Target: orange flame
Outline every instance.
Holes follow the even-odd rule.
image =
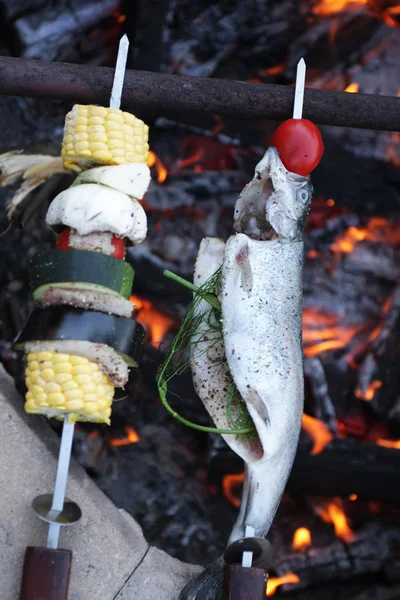
[[[261,71],[261,73],[266,75],[273,76],[283,73],[286,69],[288,65],[287,61],[278,64],[272,67],[267,68]]]
[[[238,492],[243,483],[244,479],[244,473],[240,474],[228,474],[223,477],[222,484],[223,492],[225,497],[235,508],[239,508],[241,503],[240,495]]]
[[[325,507],[318,505],[315,507],[316,511],[324,522],[333,524],[336,536],[347,542],[354,540],[354,533],[350,527],[343,509],[343,503],[340,498],[336,498],[331,502],[327,503]]]
[[[303,551],[310,546],[311,546],[312,542],[311,534],[310,530],[304,527],[299,527],[295,532],[293,538],[292,544],[292,548],[296,550]]]
[[[166,168],[162,162],[153,151],[149,151],[149,154],[147,163],[148,167],[155,166],[157,174],[157,180],[159,184],[163,183],[166,179],[168,172]]]
[[[135,430],[131,427],[126,425],[125,429],[126,437],[122,438],[111,439],[108,443],[112,446],[116,446],[116,447],[129,445],[137,443],[140,439],[138,435]]]
[[[175,322],[172,318],[156,309],[149,300],[137,297],[132,295],[130,299],[135,305],[137,312],[136,318],[138,322],[150,331],[151,339],[151,345],[156,348],[158,348],[165,335]]]
[[[383,19],[386,24],[393,27],[398,27],[399,24],[397,19],[400,15],[400,6],[396,5],[398,6],[392,6],[385,9],[383,13]]]
[[[319,2],[313,7],[312,11],[315,15],[322,16],[330,16],[338,13],[343,11],[347,8],[352,9],[358,6],[366,5],[369,0],[319,0]]]
[[[359,388],[358,387],[355,391],[355,396],[360,399],[366,401],[372,401],[374,397],[377,390],[381,388],[383,384],[382,381],[378,380],[374,380],[369,384],[368,388],[364,391],[363,391]]]
[[[268,579],[266,590],[266,595],[271,596],[275,594],[277,588],[282,585],[288,584],[299,583],[300,579],[296,574],[292,573],[288,573],[280,577],[272,577]]]
[[[390,440],[382,438],[381,438],[377,440],[376,439],[376,443],[381,446],[387,448],[395,449],[399,449],[400,451],[400,440]]]
[[[325,423],[317,419],[303,413],[302,422],[302,427],[313,440],[314,444],[310,454],[315,455],[321,453],[324,449],[332,440],[334,436],[333,435]]]
[[[351,253],[354,249],[357,243],[365,240],[375,242],[379,242],[395,246],[400,244],[400,231],[397,223],[390,223],[387,219],[379,217],[371,217],[368,222],[365,228],[352,226],[347,229],[344,234],[336,239],[331,246],[331,250],[336,254]]]
[[[358,93],[359,91],[359,84],[356,82],[352,82],[346,87],[344,91],[350,93]]]
[[[352,338],[361,330],[362,326],[339,325],[339,317],[320,312],[315,309],[305,308],[303,312],[303,330],[304,354],[308,357],[312,357],[329,350],[333,350],[342,348],[348,345]]]

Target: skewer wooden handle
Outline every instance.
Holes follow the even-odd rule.
[[[38,547],[27,547],[25,555],[20,596],[20,600],[67,600],[72,556],[72,552],[68,550],[56,550]]]
[[[223,600],[264,600],[266,597],[266,585],[268,578],[268,572],[264,569],[249,567],[251,568],[244,567],[237,565],[226,565],[224,570],[223,593]]]

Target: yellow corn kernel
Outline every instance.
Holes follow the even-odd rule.
[[[72,400],[81,399],[83,398],[83,394],[81,390],[78,387],[77,389],[66,391],[64,394],[65,398],[69,401]]]
[[[87,358],[79,356],[71,355],[73,356],[69,356],[69,361],[71,365],[81,365],[88,364],[89,362],[89,360]]]
[[[100,117],[105,118],[107,114],[107,110],[105,107],[97,106],[89,105],[91,106],[88,106],[90,116],[96,116]]]
[[[49,393],[47,397],[48,402],[50,406],[64,406],[65,404],[65,399],[63,394],[61,393]]]
[[[135,116],[120,110],[90,105],[86,106],[76,105],[67,115],[65,121],[64,136],[61,153],[65,167],[76,172],[91,168],[97,164],[124,164],[128,162],[147,162],[148,154],[148,126]],[[126,150],[123,143],[125,138],[132,147]],[[122,143],[115,145],[110,143],[117,140]],[[112,153],[111,149],[119,149],[117,154]]]
[[[42,406],[48,406],[47,397],[47,396],[44,392],[37,394],[34,395],[34,401],[35,405],[39,407]]]
[[[112,154],[113,158],[123,158],[125,155],[125,153],[123,149],[122,149],[117,148],[112,150]]]
[[[63,364],[68,363],[69,354],[59,353],[55,353],[53,358],[52,361],[53,363],[58,364]]]
[[[73,380],[66,382],[61,385],[63,391],[67,392],[68,391],[78,389],[78,384]]]
[[[28,388],[25,407],[27,412],[44,415],[61,419],[68,414],[68,420],[72,422],[82,420],[103,423],[109,423],[114,389],[107,375],[103,372],[98,364],[90,361],[86,358],[78,356],[51,352],[43,352],[39,353],[30,353],[25,374]]]
[[[84,132],[85,133],[76,133],[75,138],[75,140],[79,142],[86,141],[88,140],[88,133]],[[73,150],[73,145],[72,148]]]
[[[76,145],[75,143],[75,148],[77,152],[81,152],[83,150],[90,150],[90,147],[91,145],[89,141],[77,141]],[[81,133],[80,135],[82,135]]]
[[[74,399],[76,400],[71,400],[66,402],[66,406],[67,410],[73,412],[81,410],[83,408],[84,404],[83,400],[79,399]]]
[[[40,362],[41,361],[51,361],[53,353],[51,352],[41,351],[43,352],[39,352],[36,356],[36,360]]]
[[[26,412],[28,413],[32,413],[36,412],[36,409],[37,407],[34,401],[32,400],[27,400],[24,407]]]
[[[89,363],[88,364],[74,365],[72,369],[72,374],[74,375],[89,374],[91,371]]]
[[[73,365],[68,362],[61,363],[57,362],[54,366],[54,370],[56,374],[60,374],[71,373],[72,371]]]
[[[44,368],[40,373],[41,378],[46,382],[49,382],[53,380],[55,375],[53,369],[47,367],[47,365],[45,366],[48,368]]]
[[[70,382],[72,379],[72,375],[69,373],[57,373],[56,375],[55,373],[54,382],[56,382],[58,384],[62,384],[68,382]]]
[[[51,381],[52,382],[47,383],[44,390],[46,394],[56,393],[61,392],[61,387],[60,385],[56,383]]]

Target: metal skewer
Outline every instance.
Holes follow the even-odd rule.
[[[32,506],[39,518],[49,523],[47,542],[46,548],[28,547],[26,550],[23,573],[20,600],[67,600],[72,554],[71,550],[58,550],[60,527],[75,523],[81,516],[81,510],[76,503],[66,499],[66,492],[75,425],[67,414],[64,419],[53,495],[46,494],[36,497],[33,501]],[[113,84],[110,100],[110,107],[119,108],[121,100],[129,43],[128,37],[124,35],[120,40]]]
[[[294,100],[293,115],[293,119],[300,119],[302,118],[304,98],[304,93],[306,73],[306,64],[303,57],[297,64],[296,78]]]
[[[268,572],[271,565],[271,548],[269,543],[266,539],[254,537],[256,531],[252,526],[246,525],[244,533],[244,537],[232,543],[226,550],[224,554],[225,565],[223,587],[223,600],[262,600],[266,594],[266,585],[268,578]],[[301,59],[297,66],[296,81],[294,95],[293,119],[301,119],[303,111],[306,65],[304,59]]]

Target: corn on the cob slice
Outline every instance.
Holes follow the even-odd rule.
[[[118,109],[89,105],[75,105],[66,116],[61,155],[64,162],[64,167],[78,173],[96,165],[119,165],[127,163],[146,163],[149,151],[148,138],[148,126],[142,121],[129,113]]]
[[[48,351],[35,352],[30,352],[27,357],[27,365],[25,373],[27,390],[25,408],[28,413],[40,414],[50,417],[62,417],[68,413],[70,421],[86,421],[110,424],[111,406],[114,393],[114,388],[108,376],[101,371],[98,364],[90,361],[85,357]]]

